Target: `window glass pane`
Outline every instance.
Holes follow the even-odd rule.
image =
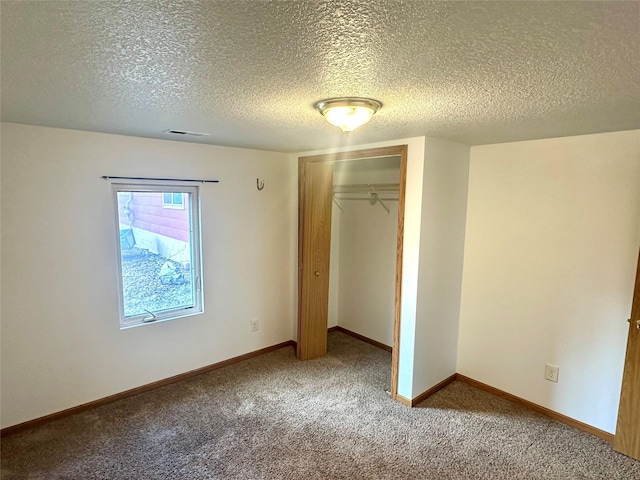
[[[163,193],[163,203],[167,205],[170,205],[172,202],[172,194],[170,193]]]
[[[196,308],[201,311],[200,291],[197,284],[200,278],[195,248],[200,246],[194,235],[193,219],[198,217],[192,214],[193,192],[166,192],[147,190],[117,191],[118,220],[120,245],[121,299],[121,316],[124,321],[141,322],[163,317],[181,316],[185,314],[184,309]],[[168,195],[171,200],[179,199],[184,209],[170,209],[162,208]]]
[[[173,204],[176,205],[183,205],[183,194],[181,193],[174,192],[173,195]]]

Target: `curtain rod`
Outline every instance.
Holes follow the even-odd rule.
[[[187,179],[165,178],[139,177],[112,176],[111,176],[102,176],[101,178],[106,180],[111,179],[141,180],[162,181],[190,182],[211,183],[219,183],[219,180],[201,179]]]

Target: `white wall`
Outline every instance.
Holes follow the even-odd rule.
[[[608,432],[614,433],[626,342],[627,320],[630,312],[635,271],[640,240],[640,130],[473,147],[471,153],[469,196],[458,353],[458,372]],[[547,362],[560,366],[559,381],[556,385],[543,379],[544,367]]]
[[[365,336],[389,346],[393,345],[397,229],[398,223],[398,202],[388,200],[389,214],[380,204],[372,205],[365,201],[341,200],[345,212],[340,212],[341,225],[340,230],[339,296],[339,325],[349,330]]]
[[[340,210],[335,203],[332,203],[331,239],[330,250],[329,292],[328,307],[328,316],[327,323],[329,328],[337,326],[339,322],[339,282],[340,248]]]
[[[334,176],[334,185],[389,183],[399,183],[400,156],[391,156],[389,157],[380,157],[365,159],[361,159],[335,163],[333,168]]]
[[[291,339],[295,314],[296,158],[285,154],[2,123],[2,279],[1,412],[3,428]],[[100,175],[145,176],[219,179],[221,183],[204,185],[201,189],[205,314],[120,331],[118,317],[115,221],[110,186]],[[252,317],[259,317],[260,331],[250,333],[249,322]],[[265,181],[264,191],[256,191],[256,176]]]
[[[412,398],[416,397],[448,377],[456,373],[459,317],[462,279],[469,170],[470,147],[445,140],[426,137],[425,146],[421,228],[416,330],[415,337],[415,363],[413,377]]]

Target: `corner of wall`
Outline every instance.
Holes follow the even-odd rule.
[[[471,161],[458,353],[458,373],[607,432],[615,430],[628,326],[625,321],[631,308],[640,231],[640,130],[635,130],[477,146],[471,149]],[[560,366],[559,383],[546,382],[543,375],[545,362]]]
[[[447,378],[456,373],[465,236],[470,156],[470,147],[443,139],[425,138],[425,160],[423,180],[422,215],[418,288],[418,298],[414,373],[413,382],[413,397],[417,396]]]

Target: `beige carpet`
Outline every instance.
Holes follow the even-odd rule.
[[[456,381],[412,410],[392,401],[385,392],[390,376],[390,354],[336,331],[329,336],[330,352],[325,359],[297,362],[290,347],[238,364],[5,438],[2,442],[2,479],[147,479],[578,479],[640,479],[640,463],[613,451],[610,444]]]

